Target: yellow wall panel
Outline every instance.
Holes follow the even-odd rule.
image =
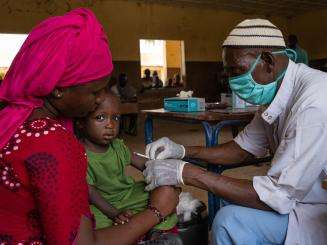
[[[185,55],[186,61],[214,61],[221,60],[221,45],[225,37],[236,24],[246,18],[258,17],[251,15],[251,16],[229,11],[188,6],[181,6],[158,4],[147,4],[134,1],[114,0],[102,0],[90,5],[103,25],[108,35],[114,60],[129,61],[139,61],[139,39],[150,39],[181,40],[185,40]],[[0,9],[0,32],[21,33],[30,31],[32,27],[50,14],[56,15],[65,13],[70,7],[87,6],[93,1],[68,1],[70,5],[64,0],[51,1],[49,5],[35,4],[41,1],[27,0],[14,0],[2,5]],[[283,29],[287,29],[288,21],[281,17],[276,17],[271,20],[277,25]]]
[[[299,16],[292,19],[290,23],[290,31],[298,36],[299,42],[301,47],[305,49],[308,53],[309,59],[327,58],[327,13],[326,9],[321,11],[317,11]]]
[[[167,67],[172,68],[181,68],[182,66],[182,58],[181,41],[173,41],[169,40],[167,41],[166,42],[166,53],[167,63]]]

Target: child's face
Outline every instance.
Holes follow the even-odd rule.
[[[86,121],[85,127],[87,138],[94,143],[102,146],[107,145],[111,142],[112,139],[116,138],[119,132],[120,115],[120,111],[119,107],[120,103],[117,97],[113,95],[106,94],[105,99],[94,112],[89,115]]]

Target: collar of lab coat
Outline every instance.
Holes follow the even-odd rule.
[[[281,113],[285,110],[286,106],[292,95],[296,79],[296,76],[298,65],[296,64],[291,60],[289,60],[289,61],[285,75],[283,79],[280,87],[275,97],[272,102],[268,107],[261,115],[264,120],[268,123],[271,124],[275,122],[275,121]]]

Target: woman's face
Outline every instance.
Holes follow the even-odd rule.
[[[100,92],[107,86],[110,77],[106,77],[96,81],[90,82],[83,85],[79,85],[67,88],[59,88],[55,90],[56,95],[49,98],[50,103],[60,112],[60,116],[72,118],[77,117],[84,117],[89,113],[95,110],[98,106],[103,100],[103,93]]]

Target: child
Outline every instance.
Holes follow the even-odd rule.
[[[132,178],[125,175],[125,167],[130,164],[141,171],[145,168],[146,159],[133,154],[121,139],[117,138],[119,130],[120,112],[120,103],[118,98],[110,92],[106,91],[104,96],[105,100],[100,104],[96,110],[85,118],[76,122],[78,127],[81,140],[86,150],[89,164],[88,169],[87,179],[89,186],[91,208],[95,216],[97,229],[107,227],[117,223],[122,224],[128,221],[131,216],[147,208],[149,193],[144,191],[145,186],[145,182],[135,182]],[[165,221],[154,227],[157,230],[170,230],[175,227],[177,220],[176,214],[167,217]]]

